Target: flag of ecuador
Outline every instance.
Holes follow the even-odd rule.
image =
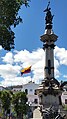
[[[31,71],[31,66],[28,67],[21,70],[21,75],[28,73],[32,72]]]

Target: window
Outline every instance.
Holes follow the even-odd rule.
[[[34,92],[35,95],[37,95],[36,89]]]
[[[65,104],[67,104],[67,99],[65,99]]]
[[[25,89],[25,93],[28,94],[28,89]]]
[[[52,61],[48,60],[48,70],[49,76],[51,73],[51,62]]]
[[[37,104],[38,103],[38,99],[34,99],[34,103]]]
[[[32,92],[32,89],[29,90]]]

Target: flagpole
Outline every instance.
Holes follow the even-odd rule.
[[[30,72],[31,74],[31,83],[32,81],[32,71]]]

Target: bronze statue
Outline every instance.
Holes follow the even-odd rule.
[[[50,10],[51,10],[50,6],[49,8],[50,2],[48,2],[48,4],[47,8],[43,11],[46,12],[46,18],[45,16],[46,24],[52,24],[52,20],[54,15],[52,15]]]

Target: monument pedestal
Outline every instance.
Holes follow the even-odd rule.
[[[61,92],[59,88],[58,87],[54,87],[50,88],[49,87],[45,87],[41,85],[37,90],[37,92],[39,96],[39,100],[40,106],[41,104],[43,108],[47,108],[51,106],[55,106],[57,109],[61,103],[61,97],[60,99],[61,95]]]

